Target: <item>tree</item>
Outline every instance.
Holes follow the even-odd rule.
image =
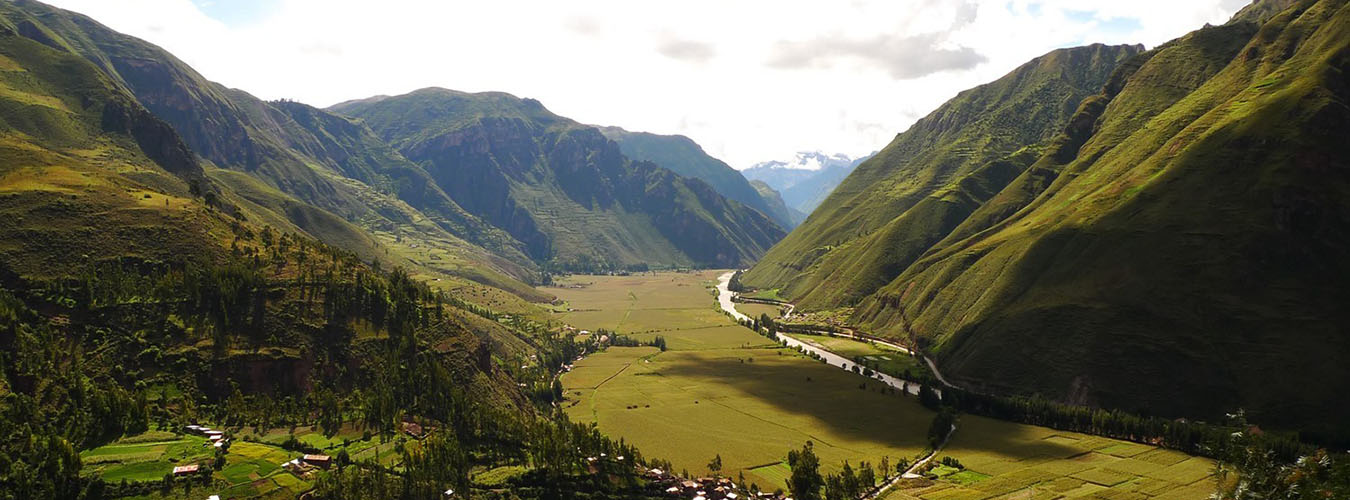
[[[919,400],[922,405],[932,410],[938,410],[941,405],[941,400],[939,395],[926,383],[921,383],[918,395]]]
[[[846,460],[840,474],[840,480],[843,490],[842,490],[847,499],[855,499],[859,497],[861,493],[861,486],[858,478],[850,464]]]
[[[813,450],[813,445],[812,441],[808,441],[800,451],[794,450],[788,453],[788,463],[792,471],[788,483],[789,488],[793,497],[799,500],[821,500],[820,491],[824,483],[819,471],[819,461]]]
[[[708,463],[709,470],[716,476],[721,470],[723,466],[722,460],[719,453]]]
[[[872,465],[867,462],[861,462],[858,474],[858,480],[864,493],[865,492],[870,491],[876,484],[876,473]]]
[[[956,420],[956,411],[949,407],[944,407],[934,418],[928,431],[928,436],[930,445],[933,449],[937,449],[948,434]]]

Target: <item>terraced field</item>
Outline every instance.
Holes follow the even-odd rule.
[[[281,464],[299,457],[302,453],[282,448],[282,444],[293,436],[296,440],[325,454],[335,456],[345,448],[353,462],[376,461],[387,467],[398,467],[400,456],[395,450],[401,437],[382,443],[375,437],[370,437],[350,426],[346,426],[333,436],[325,436],[315,428],[307,427],[262,430],[252,428],[234,429],[229,432],[234,439],[229,449],[224,467],[213,473],[213,484],[201,496],[195,492],[181,498],[198,498],[206,494],[217,494],[224,498],[294,498],[313,487],[312,478],[297,476],[281,468]],[[214,458],[214,450],[203,437],[153,430],[136,436],[131,436],[81,453],[85,474],[98,475],[108,482],[159,481],[177,465],[197,464],[209,467]],[[181,490],[175,489],[166,496],[160,494],[153,498],[180,498]],[[403,446],[416,446],[416,441],[406,441]]]
[[[956,458],[967,468],[962,472],[947,468],[935,469],[942,477],[935,481],[921,480],[890,492],[884,500],[978,500],[996,498],[1054,499],[1061,498],[1090,498],[1116,500],[1173,500],[1206,499],[1214,490],[1213,461],[1147,445],[966,415],[959,418],[958,431],[941,455]]]

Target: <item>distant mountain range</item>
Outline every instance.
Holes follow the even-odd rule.
[[[1347,442],[1350,401],[1337,391],[1350,385],[1350,307],[1344,277],[1350,276],[1350,107],[1350,7],[1342,0],[1260,0],[1223,25],[1205,27],[1149,50],[1137,45],[1079,47],[1052,51],[985,85],[964,91],[900,134],[873,158],[860,164],[805,221],[741,278],[747,286],[779,290],[803,311],[831,311],[868,332],[909,340],[934,357],[948,378],[981,391],[1038,395],[1075,403],[1161,415],[1213,418],[1241,409],[1263,426],[1299,430],[1305,436]]]
[[[740,172],[748,179],[761,181],[780,193],[785,205],[801,214],[801,219],[810,214],[849,173],[860,164],[875,153],[856,158],[841,154],[827,155],[820,152],[799,152],[791,160],[762,162]]]
[[[729,200],[702,180],[681,176],[650,162],[632,160],[596,129],[551,114],[537,101],[492,93],[472,95],[433,88],[404,96],[368,98],[335,106],[353,117],[291,101],[268,102],[210,81],[161,48],[114,31],[83,16],[26,0],[3,4],[17,34],[57,50],[78,55],[175,131],[193,154],[204,161],[203,173],[221,193],[250,208],[262,222],[283,230],[302,233],[351,252],[368,261],[382,260],[432,275],[492,286],[526,298],[543,299],[529,286],[549,271],[600,271],[643,267],[694,266],[735,267],[751,263],[786,231],[762,212],[769,209],[747,183],[739,194],[757,208]]]

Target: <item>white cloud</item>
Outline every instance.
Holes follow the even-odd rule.
[[[1096,42],[1156,45],[1207,23],[1223,23],[1239,6],[1232,0],[1047,0],[975,1],[937,0],[855,0],[848,2],[753,0],[730,2],[710,0],[592,1],[505,0],[490,2],[414,0],[280,0],[247,23],[213,20],[189,0],[48,0],[165,47],[211,79],[267,99],[288,98],[320,106],[377,94],[396,94],[431,85],[469,91],[499,90],[540,100],[553,111],[583,122],[689,136],[737,168],[810,148],[856,155],[878,149],[917,119],[959,91],[996,78],[1033,57],[1056,48]]]

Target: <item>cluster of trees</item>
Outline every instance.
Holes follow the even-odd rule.
[[[57,498],[97,498],[102,495],[103,484],[81,477],[81,462],[78,450],[127,433],[141,432],[147,428],[149,421],[144,394],[133,392],[108,375],[88,368],[82,356],[83,346],[78,340],[63,335],[9,291],[0,290],[0,386],[6,389],[0,397],[0,499]]]
[[[794,498],[804,500],[855,500],[873,491],[880,483],[890,479],[892,472],[899,474],[908,468],[909,462],[903,459],[897,462],[893,472],[889,457],[883,458],[878,468],[867,462],[860,462],[856,469],[846,460],[842,465],[839,473],[822,476],[819,471],[820,462],[814,451],[812,442],[807,441],[802,449],[789,451],[787,459],[792,472],[788,482],[790,494]]]
[[[1011,421],[1162,446],[1194,455],[1223,458],[1236,447],[1244,446],[1235,436],[1246,428],[1232,423],[1227,425],[1158,417],[1146,417],[1119,410],[1111,410],[1064,404],[1037,397],[1010,397],[982,394],[951,387],[942,389],[940,398],[934,393],[925,394],[923,385],[920,392],[920,401],[931,408],[935,407],[933,402],[965,412]],[[1259,443],[1281,460],[1291,461],[1312,451],[1313,447],[1286,435],[1262,435]]]
[[[489,451],[485,446],[502,447],[511,446],[513,456],[506,462],[530,465],[531,473],[516,479],[508,486],[520,498],[569,498],[582,491],[595,498],[615,498],[630,497],[645,491],[645,482],[637,472],[644,459],[634,447],[602,436],[594,426],[571,423],[560,412],[548,417],[495,414],[491,417],[507,422],[511,432],[499,436],[503,441],[489,445],[481,440],[467,441],[451,432],[437,432],[413,447],[406,447],[402,453],[401,471],[371,466],[354,467],[340,466],[319,480],[313,498],[352,500],[402,498],[437,498],[447,489],[468,493],[472,485],[469,475],[472,466],[483,461],[474,459]],[[498,455],[496,461],[506,459]]]
[[[736,293],[744,292],[746,289],[741,281],[742,272],[741,270],[737,270],[730,279],[728,285],[728,290]]]
[[[397,269],[387,272],[343,252],[301,237],[239,225],[229,252],[218,255],[184,255],[182,261],[165,263],[123,257],[91,262],[56,280],[5,276],[0,295],[0,473],[0,498],[101,498],[141,492],[145,484],[107,485],[82,473],[78,451],[147,430],[152,423],[171,428],[200,421],[267,427],[315,424],[332,436],[344,425],[355,424],[387,439],[399,432],[402,419],[416,415],[441,431],[406,459],[414,465],[398,481],[427,485],[444,482],[442,476],[419,476],[417,471],[450,470],[465,460],[528,462],[529,426],[507,416],[536,414],[511,399],[512,384],[498,381],[488,353],[453,315],[452,302],[472,314],[502,317],[432,290]],[[554,371],[583,349],[568,339],[539,340],[541,364]],[[195,346],[204,340],[214,345],[213,353],[199,353]],[[550,400],[560,396],[561,386],[549,384]],[[268,375],[260,378],[247,375],[261,365]],[[516,326],[540,329],[530,321]],[[552,383],[551,372],[537,376]]]
[[[666,340],[663,336],[657,335],[652,340],[646,341],[640,341],[634,338],[625,335],[615,334],[610,334],[610,345],[622,347],[635,347],[644,346],[657,347],[663,352],[667,350],[667,345]]]

